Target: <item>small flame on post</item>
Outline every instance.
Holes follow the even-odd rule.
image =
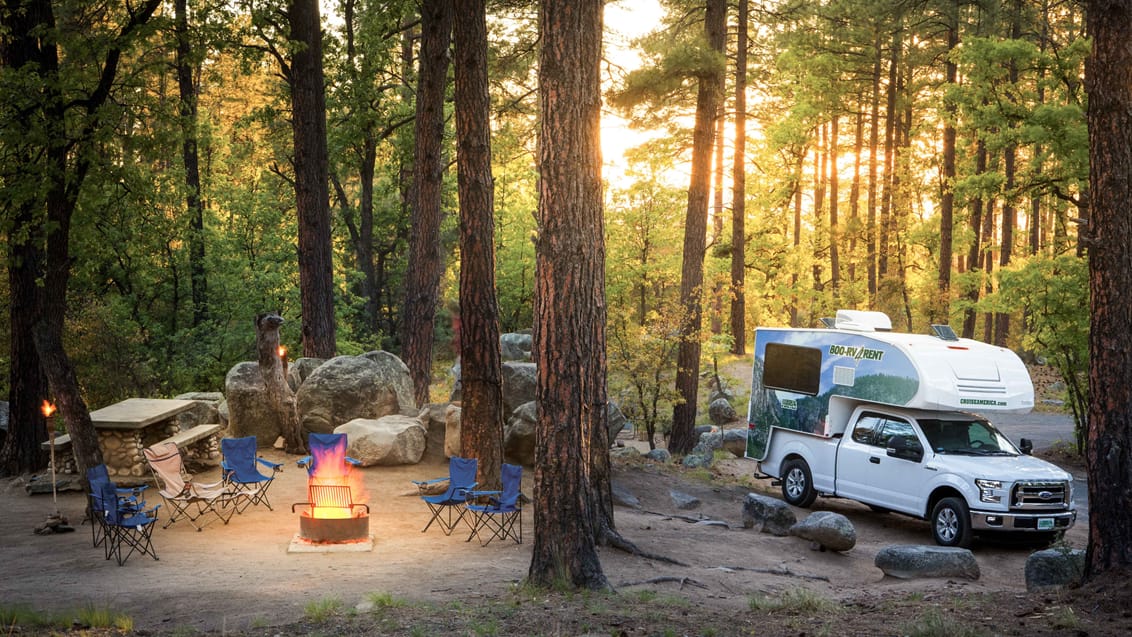
[[[277,353],[280,358],[285,362],[286,360],[287,350],[286,346],[280,345],[277,349]]]
[[[57,410],[55,405],[49,401],[45,399],[41,405],[41,411],[45,418],[50,418]]]

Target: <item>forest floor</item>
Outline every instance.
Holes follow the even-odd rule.
[[[0,560],[0,616],[5,634],[276,635],[1021,635],[1132,635],[1132,580],[1122,576],[1060,592],[1028,593],[1023,570],[1032,547],[982,540],[973,549],[981,571],[979,580],[887,578],[873,563],[879,549],[893,544],[931,544],[927,522],[876,512],[853,502],[821,498],[813,509],[842,512],[855,524],[857,546],[845,553],[819,552],[799,538],[773,536],[742,527],[742,500],[748,492],[779,494],[768,481],[752,478],[753,462],[741,459],[723,459],[709,472],[633,459],[615,460],[613,480],[640,499],[641,508],[616,507],[617,530],[644,550],[680,563],[647,559],[610,548],[599,548],[601,566],[614,592],[543,591],[523,584],[531,560],[533,513],[529,505],[523,513],[523,543],[494,542],[484,547],[457,534],[447,538],[435,528],[419,532],[429,515],[410,481],[445,475],[445,464],[363,468],[374,548],[369,552],[289,553],[299,520],[288,505],[306,500],[306,474],[284,453],[265,449],[265,456],[288,464],[269,491],[275,510],[259,507],[197,532],[183,521],[153,533],[160,561],[135,555],[121,568],[92,546],[88,525],[80,525],[84,503],[79,493],[60,493],[57,506],[49,496],[27,496],[20,477],[0,481]],[[42,536],[31,533],[56,507],[70,519],[77,532]],[[1063,544],[1084,549],[1087,529],[1081,524],[1067,533]],[[686,511],[675,508],[672,490],[699,498],[700,506]],[[533,480],[525,473],[524,490],[529,496]],[[111,628],[115,613],[130,618]],[[216,479],[215,468],[197,479]],[[81,617],[73,627],[65,617]]]

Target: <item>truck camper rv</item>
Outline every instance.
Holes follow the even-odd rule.
[[[847,498],[867,504],[876,511],[895,512],[930,521],[934,540],[943,546],[969,546],[975,534],[1020,531],[1039,543],[1052,542],[1077,520],[1070,473],[1028,454],[1025,440],[1020,450],[979,413],[1027,413],[1034,405],[1034,388],[1024,364],[1012,350],[958,337],[945,326],[933,326],[933,334],[893,333],[890,320],[883,313],[842,310],[822,328],[757,328],[745,456],[758,462],[756,476],[772,478],[781,488],[785,502],[807,508],[818,496]]]

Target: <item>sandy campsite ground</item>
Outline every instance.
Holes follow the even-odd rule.
[[[0,553],[4,574],[0,582],[0,598],[5,605],[25,604],[44,611],[75,609],[91,604],[131,615],[135,629],[153,631],[194,630],[223,632],[283,624],[301,619],[307,604],[333,598],[350,608],[377,592],[412,601],[474,601],[503,595],[526,576],[534,518],[529,506],[523,516],[525,544],[494,542],[486,547],[442,534],[435,528],[421,534],[428,513],[410,481],[446,475],[446,465],[436,462],[403,467],[362,468],[371,511],[370,529],[376,539],[371,553],[287,553],[299,524],[290,504],[306,500],[306,471],[295,467],[295,457],[266,449],[264,456],[287,464],[270,491],[274,512],[260,506],[198,532],[183,521],[153,534],[160,561],[134,555],[123,567],[103,559],[101,549],[92,548],[89,526],[82,525],[83,495],[71,491],[59,495],[59,508],[71,521],[77,532],[42,536],[31,533],[53,509],[51,496],[26,496],[21,478],[0,480]],[[721,461],[713,479],[698,478],[641,460],[616,460],[614,480],[641,499],[641,509],[617,507],[616,524],[621,532],[645,550],[677,559],[688,566],[677,566],[635,557],[614,549],[600,549],[601,563],[612,585],[623,592],[648,588],[689,598],[695,606],[711,606],[726,614],[744,610],[752,593],[774,594],[804,586],[828,598],[860,604],[894,595],[937,595],[952,591],[1025,594],[1024,567],[1029,548],[980,544],[975,550],[982,575],[978,581],[886,579],[873,562],[878,549],[891,544],[930,544],[928,524],[895,515],[878,514],[852,502],[820,499],[814,507],[845,513],[857,528],[858,544],[845,554],[818,552],[798,538],[773,536],[741,528],[741,499],[750,491],[778,492],[765,480],[749,481],[753,462],[739,459]],[[677,510],[669,491],[673,489],[698,497],[702,504],[695,510]],[[1079,524],[1066,538],[1074,547],[1085,547],[1085,527]],[[728,526],[693,524],[688,518],[724,521]],[[530,475],[524,475],[524,492],[531,493]],[[217,469],[197,479],[217,478]],[[809,512],[797,509],[799,520]]]

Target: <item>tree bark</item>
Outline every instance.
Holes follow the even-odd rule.
[[[490,99],[488,82],[486,9],[484,0],[463,0],[455,18],[455,83],[458,183],[460,206],[460,267],[459,286],[461,335],[460,346],[462,393],[461,447],[465,456],[477,458],[478,482],[485,489],[500,489],[504,423],[499,318],[495,278],[494,197],[491,161]]]
[[[190,41],[187,0],[175,0],[176,64],[182,134],[182,159],[185,171],[186,207],[189,217],[188,243],[193,326],[198,326],[208,318],[207,292],[207,279],[205,265],[204,209],[201,193],[197,131],[197,119],[198,113],[197,92],[193,77],[192,47]]]
[[[714,121],[718,114],[723,87],[723,70],[717,69],[700,76],[693,139],[692,163],[685,228],[681,277],[680,302],[684,318],[680,336],[681,341],[677,358],[676,390],[682,399],[674,408],[669,450],[675,454],[687,454],[696,443],[694,432],[698,395],[700,340],[707,219],[714,135]],[[713,51],[723,53],[725,36],[726,4],[725,0],[708,0],[705,16],[705,30],[707,41]]]
[[[536,397],[538,403],[534,496],[535,534],[528,580],[539,586],[565,585],[601,590],[609,587],[598,557],[595,540],[599,527],[599,506],[590,477],[593,453],[608,453],[608,448],[592,449],[594,438],[607,429],[603,221],[600,141],[602,0],[544,0],[540,13],[539,97],[541,110],[538,164],[540,170],[533,354],[537,366]]]
[[[744,356],[746,347],[745,298],[745,253],[746,249],[745,220],[746,173],[745,169],[746,121],[746,90],[749,0],[738,0],[738,9],[735,84],[735,139],[733,171],[733,219],[732,223],[730,328],[733,340],[731,353]]]
[[[955,122],[957,107],[953,100],[945,98],[942,158],[942,179],[940,197],[940,241],[937,284],[938,302],[930,305],[929,322],[948,324],[951,288],[952,247],[954,206],[954,182],[956,178],[956,133]],[[947,49],[949,54],[957,48],[959,43],[958,22],[958,6],[948,4],[947,9]],[[945,79],[946,87],[955,86],[958,80],[957,65],[949,55],[945,64]]]
[[[1087,447],[1089,522],[1086,577],[1093,578],[1132,567],[1132,467],[1132,302],[1127,291],[1132,288],[1132,221],[1127,206],[1132,196],[1132,88],[1132,10],[1126,0],[1090,0],[1087,4],[1087,29],[1093,39],[1093,51],[1085,67],[1089,104],[1087,117],[1090,147],[1090,222],[1088,229],[1091,311],[1089,383],[1090,389]]]
[[[298,216],[298,258],[301,296],[303,356],[319,358],[332,358],[336,352],[332,250],[330,225],[325,90],[318,0],[290,0],[288,8],[291,37],[300,46],[293,54],[289,80],[292,96],[296,205]]]
[[[428,404],[431,375],[434,322],[443,267],[440,242],[441,199],[444,165],[442,154],[444,131],[444,104],[453,16],[452,0],[435,0],[422,4],[422,33],[420,67],[416,100],[416,136],[414,188],[415,195],[410,236],[408,267],[406,273],[402,357],[411,372],[417,404]]]

